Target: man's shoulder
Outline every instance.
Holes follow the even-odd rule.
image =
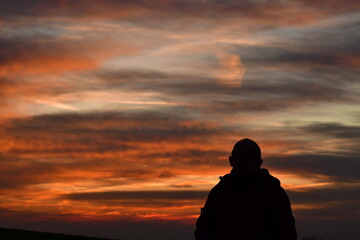
[[[261,169],[260,170],[260,174],[261,182],[265,185],[269,187],[280,187],[281,185],[281,183],[279,179],[271,175],[267,169],[263,168]]]
[[[258,186],[256,187],[264,190],[267,191],[267,190],[273,192],[279,190],[283,190],[282,186],[281,188],[281,183],[279,179],[271,175],[267,169],[262,168],[259,173],[254,183],[254,186]],[[224,175],[219,177],[220,181],[211,189],[210,194],[215,194],[219,192],[222,192],[227,189],[235,189],[240,186],[237,178],[230,174],[229,174]]]
[[[285,190],[281,187],[281,183],[279,179],[271,175],[270,174],[265,168],[266,172],[264,171],[263,183],[264,189],[264,195],[265,193],[268,197],[270,201],[274,201],[277,202],[281,200],[282,201],[285,199],[287,202],[288,197]]]
[[[227,188],[228,182],[228,181],[232,181],[229,179],[230,175],[231,174],[225,174],[227,175],[220,176],[218,177],[219,181],[210,191],[209,194],[209,196],[213,196],[218,194],[219,193],[223,192],[223,190]]]
[[[225,174],[227,175],[221,176],[218,177],[219,181],[211,190],[211,192],[214,191],[216,191],[224,186],[224,177],[225,177],[229,174]]]

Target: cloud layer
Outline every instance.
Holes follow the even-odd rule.
[[[183,1],[177,0],[137,1],[71,1],[61,0],[41,1],[5,0],[0,3],[0,174],[1,225],[44,231],[48,230],[77,233],[70,225],[79,225],[78,233],[93,229],[93,236],[142,239],[152,233],[160,239],[186,239],[192,237],[192,227],[209,190],[218,181],[217,177],[229,171],[228,156],[234,143],[246,136],[257,141],[262,149],[265,167],[281,181],[292,200],[300,238],[320,233],[326,239],[358,239],[357,232],[348,229],[359,219],[357,203],[359,196],[359,114],[358,110],[359,46],[359,5],[358,1],[250,1]],[[116,234],[112,236],[101,233],[101,229],[112,229]],[[332,232],[329,227],[342,225],[344,231]],[[128,229],[144,229],[136,234]],[[164,225],[171,230],[160,233]],[[95,231],[97,224],[103,228]],[[122,230],[115,230],[118,223]]]

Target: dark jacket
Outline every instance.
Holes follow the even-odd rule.
[[[238,176],[232,172],[222,177],[220,182],[212,189],[197,221],[195,235],[196,240],[261,240],[297,240],[297,235],[293,215],[288,197],[284,190],[280,185],[280,181],[269,174],[268,170],[264,169],[260,169],[257,173],[249,177]]]

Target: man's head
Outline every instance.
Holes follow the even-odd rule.
[[[257,143],[249,139],[245,138],[237,142],[234,146],[231,155],[229,158],[230,164],[233,168],[236,173],[240,174],[245,176],[250,175],[255,172],[259,169],[263,161],[261,158],[261,152],[260,148]]]

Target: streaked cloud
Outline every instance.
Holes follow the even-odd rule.
[[[279,177],[292,200],[300,238],[318,232],[326,239],[359,239],[352,229],[341,235],[329,226],[351,226],[358,218],[359,160],[357,152],[359,147],[358,81],[359,75],[359,5],[358,1],[229,1],[208,0],[190,1],[171,0],[151,1],[116,1],[112,0],[72,1],[61,0],[41,1],[5,0],[0,3],[0,153],[1,224],[5,226],[22,227],[44,231],[52,221],[55,230],[80,226],[71,234],[91,231],[100,227],[116,234],[108,237],[141,239],[151,235],[158,239],[186,239],[192,236],[194,222],[210,188],[218,182],[217,177],[229,171],[228,156],[234,143],[241,138],[248,137],[258,141],[263,151],[264,165],[274,176]],[[169,230],[160,236],[160,229]]]

